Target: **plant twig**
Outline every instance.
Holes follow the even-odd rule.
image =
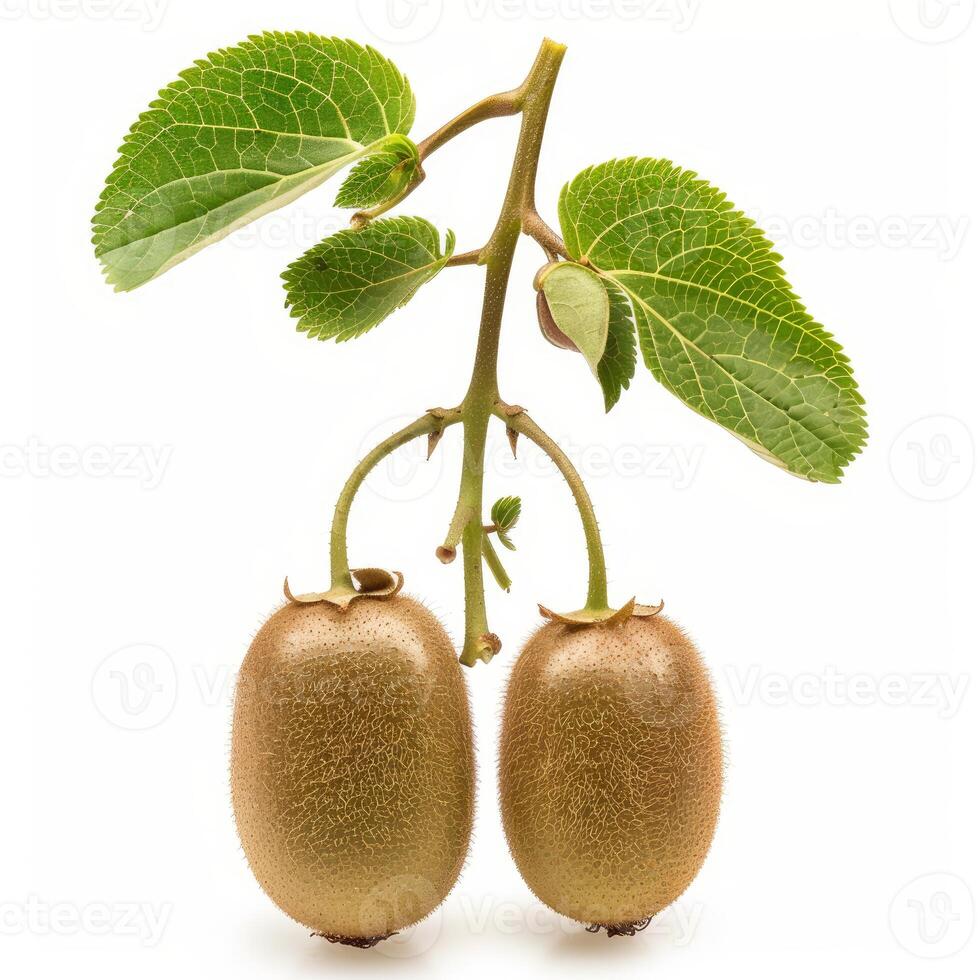
[[[403,445],[420,436],[440,431],[463,420],[460,407],[449,410],[433,410],[381,442],[358,463],[343,487],[334,512],[331,533],[330,551],[332,588],[353,588],[347,549],[347,529],[350,510],[354,499],[365,478],[378,463]]]
[[[439,419],[427,416],[385,441],[357,467],[341,497],[332,538],[334,584],[346,584],[350,577],[346,555],[346,522],[352,496],[368,471],[386,454],[413,437],[462,421],[464,432],[463,460],[457,505],[445,539],[436,554],[447,563],[455,559],[458,545],[462,545],[465,598],[465,635],[460,661],[471,667],[479,660],[489,661],[500,648],[500,641],[488,628],[483,578],[484,560],[503,589],[511,584],[482,522],[484,466],[488,421],[492,414],[504,420],[513,443],[518,432],[526,435],[553,459],[572,490],[585,530],[589,561],[588,610],[607,610],[606,572],[598,526],[584,484],[561,449],[519,409],[499,402],[497,361],[504,300],[517,241],[523,232],[537,242],[552,261],[569,256],[562,238],[539,216],[535,204],[535,183],[545,123],[557,75],[565,51],[564,46],[545,39],[526,79],[518,88],[482,99],[418,143],[420,162],[471,126],[491,118],[521,113],[522,121],[507,189],[495,229],[484,247],[453,255],[447,264],[456,266],[478,264],[487,267],[479,335],[470,384],[459,408]],[[399,203],[421,183],[425,175],[420,165],[416,178],[391,201],[355,215],[351,223],[358,227]]]
[[[493,118],[514,115],[522,110],[526,89],[522,86],[517,89],[488,96],[468,108],[418,143],[420,165],[414,178],[397,195],[377,206],[359,211],[353,215],[350,221],[351,227],[359,230],[373,219],[389,211],[413,192],[424,180],[426,176],[421,164],[426,158],[455,137],[477,124]]]
[[[482,99],[462,112],[418,143],[419,154],[421,162],[448,142],[473,126],[489,119],[518,114],[522,109],[527,89],[526,82],[516,89],[492,95]]]
[[[494,408],[494,415],[503,421],[511,429],[526,436],[550,457],[569,486],[580,514],[585,535],[589,566],[589,582],[585,609],[594,612],[608,611],[607,577],[604,556],[598,524],[591,501],[584,483],[571,462],[555,441],[549,436],[523,411],[514,412],[510,406],[499,403]]]
[[[449,266],[459,266],[479,264],[483,248],[478,248],[461,253],[453,254],[445,265]]]
[[[560,256],[570,258],[563,239],[544,221],[535,209],[531,208],[523,214],[522,231],[537,242],[553,262]]]
[[[490,644],[483,581],[483,545],[486,535],[482,525],[484,461],[488,420],[498,399],[497,358],[505,295],[516,244],[522,229],[524,214],[534,210],[534,188],[544,128],[557,75],[566,48],[546,38],[524,83],[511,94],[512,104],[522,112],[522,122],[507,190],[496,226],[480,257],[487,270],[483,307],[471,382],[462,404],[464,435],[463,464],[454,524],[464,512],[467,516],[462,538],[465,603],[465,637],[460,661],[467,666],[492,657],[500,643]],[[453,123],[446,128],[453,133]]]

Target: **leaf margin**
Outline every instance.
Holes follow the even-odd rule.
[[[329,46],[350,49],[355,55],[367,57],[395,76],[402,87],[398,97],[405,104],[393,122],[379,102],[387,137],[403,128],[406,136],[415,120],[416,100],[407,77],[394,63],[374,48],[349,39],[300,31],[264,31],[250,34],[242,41],[215,49],[178,73],[175,79],[161,89],[125,134],[99,196],[91,221],[91,240],[105,280],[117,292],[131,291],[154,280],[210,245],[214,244],[254,221],[293,202],[303,194],[314,189],[345,167],[371,152],[376,140],[365,143],[349,140],[357,149],[306,171],[300,171],[307,179],[294,181],[295,173],[231,199],[194,217],[123,242],[110,248],[107,239],[131,213],[129,208],[121,221],[113,223],[104,219],[132,158],[147,145],[143,140],[154,141],[160,134],[150,132],[154,127],[167,128],[160,120],[161,115],[193,82],[196,72],[221,69],[225,60],[251,49],[262,50],[263,45],[290,43]],[[108,257],[175,231],[194,220],[206,226],[210,215],[225,208],[232,210],[245,198],[265,196],[268,189],[292,181],[293,186],[281,193],[273,193],[267,200],[180,249],[156,265],[148,264],[151,273],[133,272],[133,266],[111,262]],[[143,199],[159,193],[166,182],[147,191]],[[215,169],[214,175],[229,174],[228,169]],[[137,269],[145,259],[138,256],[134,264]],[[302,139],[304,133],[290,133],[286,135]],[[321,137],[343,142],[340,137]],[[186,174],[176,180],[188,180]],[[255,133],[269,132],[258,128]]]
[[[295,331],[306,334],[309,338],[323,341],[332,339],[338,343],[357,338],[373,329],[412,299],[421,287],[432,280],[446,265],[454,252],[456,240],[454,232],[448,228],[443,236],[431,222],[417,216],[399,215],[373,220],[361,228],[345,228],[319,242],[292,262],[280,276],[287,294],[286,303],[290,316],[297,320]],[[365,238],[380,231],[387,232],[397,225],[404,226],[410,223],[422,227],[430,235],[429,248],[442,253],[434,255],[431,262],[414,270],[427,273],[379,317],[367,325],[344,327],[334,330],[323,324],[316,323],[312,318],[314,310],[308,303],[299,301],[296,284],[303,265],[320,257],[324,251],[341,242],[360,237],[362,246]],[[375,288],[381,283],[367,283],[363,289]]]
[[[676,165],[666,159],[634,156],[614,159],[587,167],[565,184],[560,191],[558,207],[560,225],[569,256],[574,260],[585,263],[609,283],[628,297],[645,362],[658,381],[689,408],[723,428],[763,458],[795,476],[815,482],[839,483],[845,469],[856,457],[867,443],[867,422],[863,396],[858,389],[850,359],[827,329],[808,312],[789,282],[781,264],[783,258],[755,222],[735,206],[722,191],[692,171]],[[854,431],[838,429],[849,440],[846,449],[836,450],[818,435],[809,430],[809,434],[828,447],[837,458],[831,467],[820,469],[809,460],[803,471],[795,469],[764,446],[750,439],[696,406],[678,392],[666,378],[659,376],[647,356],[632,291],[624,283],[595,264],[589,254],[599,235],[584,249],[579,223],[570,220],[567,196],[575,185],[592,178],[596,172],[619,166],[645,165],[664,168],[670,176],[690,181],[693,187],[706,190],[715,196],[718,212],[736,223],[741,233],[765,247],[776,284],[782,288],[782,297],[795,305],[795,309],[804,319],[803,324],[793,324],[832,351],[842,372],[849,384],[841,384],[839,390],[851,400],[847,408],[854,414],[850,421]],[[742,302],[740,297],[725,295],[733,302]],[[793,423],[803,424],[790,417],[788,411],[781,409]],[[760,397],[759,393],[746,385],[749,391]],[[761,311],[780,319],[772,311]],[[733,382],[744,384],[732,374]],[[689,286],[701,285],[696,283],[683,283]],[[624,217],[613,224],[623,223]]]

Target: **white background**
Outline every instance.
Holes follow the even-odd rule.
[[[594,0],[260,3],[255,0],[1,0],[0,69],[3,73],[2,514],[4,835],[0,841],[0,967],[6,977],[241,977],[531,975],[709,976],[721,969],[759,977],[854,975],[870,967],[887,977],[976,977],[975,901],[980,895],[977,644],[977,316],[980,28],[974,0],[659,2]],[[584,550],[568,491],[529,446],[509,466],[501,431],[493,430],[488,494],[521,493],[525,504],[509,597],[488,586],[492,625],[506,643],[498,661],[468,673],[479,744],[480,809],[467,868],[444,909],[413,935],[362,953],[311,940],[268,901],[251,876],[236,840],[228,801],[227,756],[233,677],[255,629],[278,603],[284,574],[303,590],[325,587],[328,516],[357,454],[426,407],[460,399],[473,352],[481,272],[449,269],[406,308],[356,343],[318,345],[293,331],[277,276],[288,262],[345,220],[331,205],[335,181],[128,296],[110,292],[90,251],[89,217],[122,136],[157,90],[204,53],[262,29],[301,29],[374,43],[408,74],[418,97],[417,138],[484,94],[518,83],[545,33],[569,44],[547,131],[539,181],[540,210],[554,223],[558,188],[587,164],[630,153],[668,157],[708,177],[771,230],[796,290],[849,351],[868,403],[871,441],[839,486],[807,485],[766,464],[659,388],[644,368],[610,417],[583,363],[543,343],[533,319],[530,280],[541,253],[525,240],[515,267],[501,351],[502,390],[561,441],[588,480],[602,524],[614,598],[661,599],[701,646],[722,700],[728,757],[725,801],[715,846],[696,884],[640,938],[606,940],[541,910],[511,864],[497,817],[494,782],[497,717],[507,669],[536,620],[536,602],[574,609],[584,596]],[[456,493],[459,433],[451,432],[427,467],[411,452],[373,478],[352,515],[353,561],[399,568],[459,640],[462,624],[460,569],[434,560]],[[517,123],[506,119],[471,131],[429,161],[428,180],[404,209],[456,230],[461,250],[483,242],[503,190]]]

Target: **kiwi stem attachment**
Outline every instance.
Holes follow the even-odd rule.
[[[462,421],[462,411],[458,408],[448,410],[434,409],[381,442],[359,462],[343,487],[334,512],[331,533],[330,552],[332,589],[353,591],[355,587],[351,574],[347,546],[347,530],[350,510],[354,499],[365,478],[379,462],[402,446],[418,437],[442,431],[448,427]]]

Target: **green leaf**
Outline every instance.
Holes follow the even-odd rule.
[[[521,512],[521,498],[514,496],[500,497],[491,507],[491,521],[498,529],[506,532],[512,529],[518,522]]]
[[[810,480],[835,482],[867,440],[863,404],[848,360],[828,332],[810,317],[786,280],[773,247],[756,225],[706,182],[664,160],[630,158],[588,168],[562,189],[559,207],[561,227],[569,253],[621,290],[631,302],[644,360],[656,378],[697,412],[724,426],[764,458]]]
[[[510,551],[515,551],[518,550],[509,535],[505,531],[498,530],[496,533],[501,544]]]
[[[618,401],[622,392],[628,388],[635,371],[636,359],[636,343],[635,326],[629,300],[610,280],[603,280],[609,298],[609,328],[605,351],[598,365],[597,374],[603,391],[606,412],[610,411]]]
[[[341,186],[334,203],[336,207],[355,208],[367,208],[387,202],[401,193],[420,172],[418,147],[407,137],[397,134],[376,145],[380,148],[357,163]]]
[[[93,241],[108,281],[120,290],[132,289],[160,275],[212,242],[307,192],[393,134],[408,132],[414,117],[414,99],[406,78],[378,52],[350,41],[302,33],[266,33],[212,54],[181,74],[140,117],[127,136],[95,211]]]
[[[561,262],[553,265],[541,275],[540,284],[546,298],[549,310],[556,326],[575,346],[585,358],[594,374],[604,353],[608,336],[610,311],[608,294],[600,278],[588,269],[573,262]]]
[[[452,253],[456,241],[451,231],[446,233],[445,249],[440,250],[440,234],[432,224],[419,217],[396,217],[374,221],[359,230],[344,230],[325,239],[289,266],[283,276],[291,314],[300,320],[296,328],[314,338],[342,341],[361,335],[411,299],[420,286],[432,279],[445,265]]]

